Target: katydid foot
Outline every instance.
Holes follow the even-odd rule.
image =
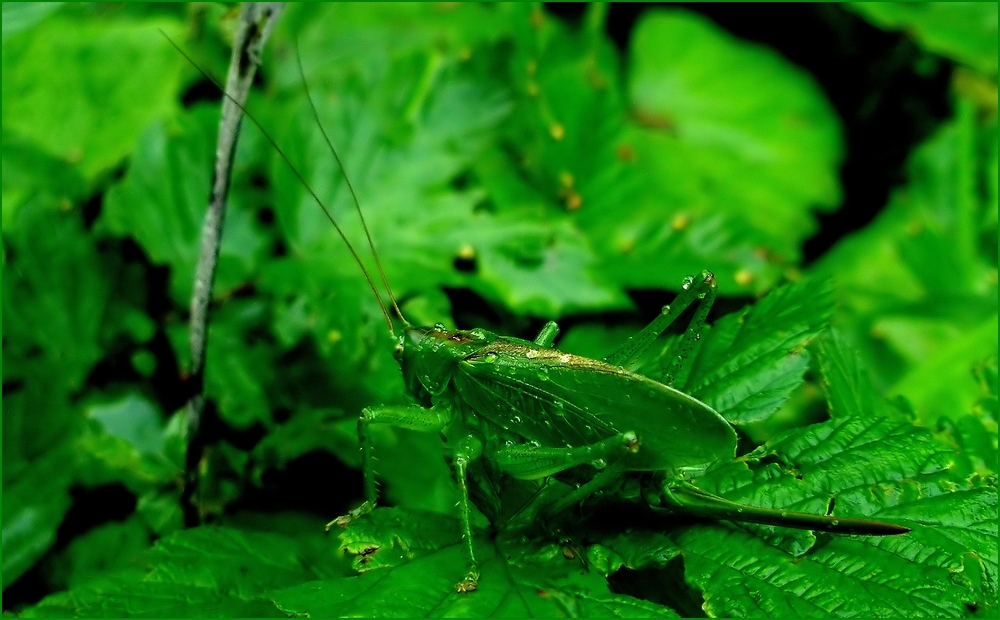
[[[466,593],[474,591],[478,588],[479,571],[475,568],[471,568],[464,579],[456,585],[456,591],[459,593]]]
[[[371,501],[366,501],[357,508],[351,511],[347,514],[339,517],[326,524],[325,529],[328,533],[334,525],[342,528],[346,528],[350,522],[362,516],[371,512],[375,507],[375,502]]]

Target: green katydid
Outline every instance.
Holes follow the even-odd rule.
[[[378,302],[396,343],[395,354],[413,405],[366,407],[357,423],[361,446],[365,501],[359,507],[327,524],[345,526],[375,509],[378,500],[370,426],[377,424],[443,434],[453,453],[453,469],[460,493],[459,510],[461,536],[467,560],[466,574],[456,587],[459,592],[475,591],[479,574],[474,554],[468,479],[470,464],[479,458],[491,469],[518,480],[569,479],[578,484],[563,494],[536,493],[529,508],[545,521],[602,490],[615,489],[633,476],[655,471],[655,484],[641,495],[661,508],[702,517],[853,534],[878,535],[903,534],[909,528],[876,521],[768,509],[734,503],[701,490],[686,481],[714,463],[736,458],[737,438],[734,428],[713,408],[670,386],[670,377],[684,375],[716,294],[715,278],[708,270],[684,282],[680,294],[650,324],[603,359],[593,359],[558,351],[552,346],[560,328],[550,321],[533,341],[494,334],[483,329],[449,330],[442,325],[419,327],[409,324],[396,304],[366,226],[364,232],[395,315],[403,324],[402,333],[397,335],[391,315],[357,253],[319,197],[255,117],[247,113],[329,219],[355,259]],[[626,369],[693,303],[694,314],[661,381]],[[315,121],[347,179],[341,159],[321,123],[307,86],[306,90]],[[347,184],[362,224],[364,219],[356,193],[348,178]]]

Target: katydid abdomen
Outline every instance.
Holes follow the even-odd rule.
[[[544,446],[569,448],[593,444],[630,431],[637,436],[638,447],[624,456],[630,471],[665,471],[676,474],[681,470],[701,470],[715,462],[731,460],[735,456],[736,436],[731,426],[714,410],[694,398],[658,382],[605,362],[501,338],[479,351],[462,359],[453,378],[455,392],[467,405],[493,424]]]

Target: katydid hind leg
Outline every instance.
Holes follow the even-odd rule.
[[[460,593],[474,591],[477,587],[479,572],[473,549],[473,535],[471,527],[471,511],[467,478],[468,466],[470,462],[482,454],[482,444],[475,436],[469,435],[460,441],[454,453],[454,466],[456,481],[460,489],[459,506],[462,541],[466,556],[468,570],[464,579],[456,585],[456,590]]]
[[[910,532],[910,528],[890,523],[864,519],[812,514],[786,510],[757,507],[736,503],[711,494],[689,484],[673,482],[665,484],[662,489],[664,504],[672,510],[705,518],[754,523],[799,529],[805,529],[844,534],[853,534],[877,536],[904,534]]]
[[[696,294],[700,297],[695,313],[688,327],[678,343],[664,356],[660,370],[656,375],[650,377],[682,391],[685,387],[694,358],[701,344],[701,337],[707,322],[707,318],[716,297],[716,287],[714,277],[703,279]]]
[[[714,274],[704,270],[697,278],[686,278],[682,286],[682,290],[670,305],[664,306],[660,314],[638,333],[630,337],[613,352],[604,358],[607,363],[619,366],[625,366],[635,361],[691,304],[697,301],[709,307],[714,299],[716,287]],[[703,316],[707,317],[708,312],[706,309]],[[695,341],[699,339],[692,337]]]
[[[385,424],[398,428],[402,428],[424,432],[440,432],[447,426],[452,417],[449,411],[439,408],[426,408],[415,405],[408,406],[384,406],[364,409],[358,421],[358,433],[362,454],[362,469],[364,484],[365,501],[359,507],[327,524],[327,532],[334,524],[344,528],[353,520],[369,512],[375,508],[378,496],[374,467],[374,454],[369,427],[374,424]]]

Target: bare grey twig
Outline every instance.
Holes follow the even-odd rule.
[[[186,468],[185,510],[191,510],[186,516],[189,525],[200,521],[200,510],[196,510],[193,501],[198,484],[199,463],[202,455],[201,420],[205,405],[204,390],[204,366],[207,343],[207,321],[220,245],[232,168],[243,112],[264,45],[284,7],[282,3],[271,2],[261,3],[250,2],[243,5],[234,39],[232,54],[225,87],[228,96],[223,98],[211,199],[204,222],[191,306],[190,329],[192,395],[187,405],[188,449]]]

